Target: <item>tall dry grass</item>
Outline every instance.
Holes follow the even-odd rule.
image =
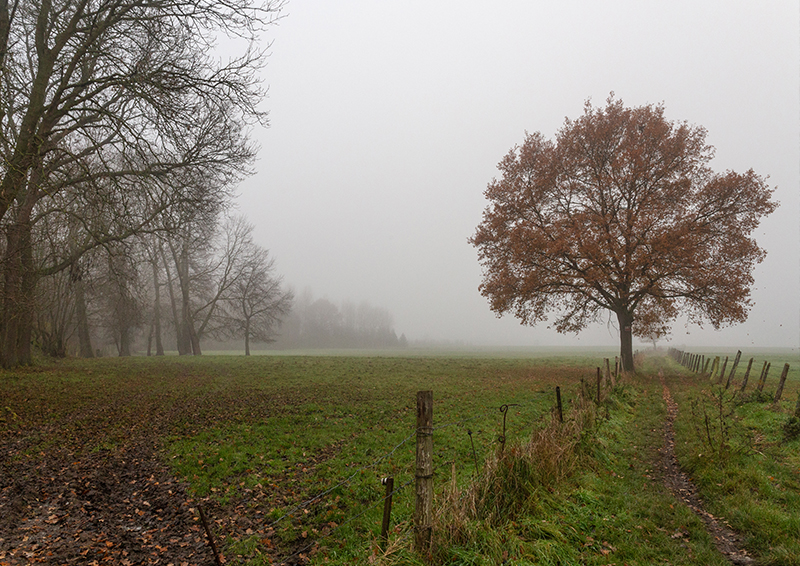
[[[451,481],[437,502],[434,520],[434,545],[442,549],[471,542],[478,524],[496,526],[505,521],[512,520],[521,513],[536,510],[538,492],[554,489],[557,484],[572,474],[580,462],[580,444],[586,433],[593,427],[596,417],[596,406],[588,394],[583,393],[575,399],[562,424],[554,415],[544,428],[534,431],[529,440],[518,445],[509,446],[503,451],[498,450],[488,457],[480,474],[465,486],[458,486],[454,468]]]

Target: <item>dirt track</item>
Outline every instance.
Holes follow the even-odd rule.
[[[665,422],[664,443],[660,450],[662,457],[662,467],[666,484],[675,497],[684,503],[702,519],[717,548],[732,564],[741,565],[752,564],[753,560],[745,551],[739,547],[739,537],[735,532],[720,522],[718,518],[706,511],[696,489],[688,475],[681,470],[674,452],[675,437],[673,425],[678,413],[678,404],[674,401],[662,371],[658,373],[663,389],[663,397],[667,406],[667,418]]]

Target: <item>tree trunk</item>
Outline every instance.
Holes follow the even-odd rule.
[[[188,320],[188,327],[190,339],[191,347],[193,355],[198,356],[202,355],[202,350],[201,352],[199,337],[197,333],[194,328],[193,320],[192,320],[191,315]]]
[[[85,297],[85,291],[82,279],[82,273],[79,273],[74,282],[74,286],[76,303],[77,330],[79,342],[79,356],[85,358],[94,358],[94,353],[91,343]]]
[[[154,286],[154,311],[153,320],[156,349],[156,356],[164,356],[164,351],[161,333],[161,323],[160,294],[160,284],[158,274],[158,264],[157,259],[152,262]]]
[[[120,327],[119,352],[119,357],[127,357],[131,356],[131,327],[123,322]]]
[[[194,331],[191,315],[191,311],[189,281],[189,270],[188,251],[184,243],[177,261],[177,269],[178,281],[181,293],[181,320],[180,325],[181,329],[178,346],[179,354],[184,355],[192,354],[196,355],[200,355],[199,342]]]
[[[183,341],[182,337],[183,333],[183,327],[179,315],[177,305],[176,294],[173,287],[173,281],[166,256],[162,248],[161,252],[167,277],[167,286],[170,298],[170,303],[172,311],[174,326],[176,330],[176,345],[179,355],[183,355],[188,352],[182,350],[183,345]]]
[[[632,334],[633,316],[625,310],[621,310],[616,313],[618,318],[620,337],[620,353],[622,368],[624,372],[630,373],[634,372],[633,352],[632,343]]]
[[[250,347],[249,343],[250,339],[250,319],[248,318],[245,323],[245,355],[250,357]]]
[[[3,310],[0,349],[0,362],[5,368],[18,366],[32,363],[31,346],[34,306],[34,293],[36,282],[36,275],[33,268],[31,211],[35,201],[35,195],[29,194],[17,212],[16,216],[6,229],[6,249],[4,263]]]

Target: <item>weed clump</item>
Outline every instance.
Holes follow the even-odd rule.
[[[747,394],[737,396],[735,401],[736,405],[740,406],[752,403],[763,403],[772,402],[773,397],[767,393],[756,389],[751,392]]]
[[[791,415],[783,426],[783,442],[790,442],[800,437],[800,420],[799,416]]]
[[[731,455],[748,451],[751,447],[751,440],[747,431],[741,424],[736,412],[737,401],[738,397],[736,393],[727,391],[724,387],[719,386],[701,392],[691,400],[691,417],[690,421],[698,440],[702,443],[706,450],[721,460],[727,460]]]

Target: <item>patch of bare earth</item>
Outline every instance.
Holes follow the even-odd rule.
[[[46,454],[25,454],[16,441],[4,443],[0,457],[0,565],[57,564],[102,565],[173,564],[177,566],[204,566],[214,563],[204,533],[182,483],[176,480],[155,455],[152,445],[141,442],[113,451],[103,450],[91,453],[77,453],[65,448],[53,448]]]
[[[290,508],[297,501],[291,487],[297,478],[313,473],[317,465],[336,455],[342,446],[333,445],[297,464],[273,484],[242,490],[223,505],[213,498],[193,498],[187,491],[187,484],[175,477],[159,452],[157,440],[151,437],[135,436],[110,449],[88,450],[74,445],[50,446],[46,453],[34,451],[26,440],[28,433],[0,435],[0,566],[17,566],[37,564],[101,566],[107,564],[126,566],[140,565],[211,566],[217,563],[197,511],[203,506],[220,552],[223,539],[259,538],[262,550],[274,561],[289,565],[303,565],[320,548],[310,539],[328,534],[334,524],[323,521],[307,534],[303,530],[296,540],[282,540],[270,526],[264,514],[278,502]],[[221,556],[221,563],[237,562],[249,557]]]
[[[659,372],[659,376],[663,389],[663,397],[667,406],[667,418],[665,422],[664,443],[660,451],[662,458],[662,466],[666,485],[670,489],[674,496],[685,504],[702,519],[717,548],[733,565],[751,565],[754,561],[739,544],[741,539],[735,532],[706,510],[696,488],[687,474],[681,470],[674,451],[675,440],[674,425],[678,412],[678,405],[674,400],[665,381],[663,372]]]

